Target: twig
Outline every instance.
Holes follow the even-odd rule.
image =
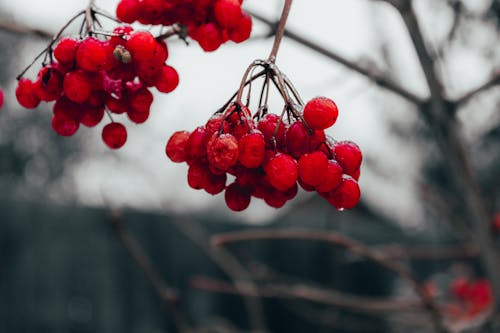
[[[179,332],[193,332],[179,307],[179,297],[177,291],[168,286],[154,266],[139,243],[129,232],[125,227],[120,213],[116,211],[112,211],[109,221],[125,249],[129,254],[137,265],[146,275],[157,294],[167,307],[170,315]]]
[[[39,29],[27,27],[23,25],[20,25],[14,22],[2,21],[0,21],[0,30],[2,30],[17,34],[31,35],[45,39],[51,39],[53,35],[53,34],[47,31]]]
[[[273,47],[268,59],[273,64],[276,60],[277,54],[279,50],[280,45],[285,32],[285,28],[288,17],[291,9],[292,1],[293,0],[285,0],[284,8],[283,9],[278,26],[275,33],[275,37]]]
[[[279,239],[284,240],[303,240],[325,242],[342,247],[356,254],[366,258],[395,273],[409,283],[419,297],[424,307],[430,314],[435,325],[439,332],[448,332],[443,323],[441,313],[426,289],[419,283],[411,271],[397,263],[387,260],[382,253],[373,250],[361,243],[340,234],[334,232],[330,232],[310,230],[287,229],[285,230],[253,230],[228,233],[216,235],[212,238],[212,243],[217,246],[238,242],[261,240],[275,240]]]
[[[431,94],[430,101],[421,110],[429,125],[433,130],[438,144],[452,177],[455,188],[465,196],[463,201],[466,217],[473,227],[473,236],[480,247],[480,258],[491,282],[495,297],[494,308],[497,313],[500,309],[500,258],[490,231],[491,220],[482,197],[480,187],[474,173],[472,164],[468,157],[463,139],[459,131],[452,107],[444,97],[443,89],[435,70],[433,60],[426,47],[424,38],[411,1],[407,0],[383,0],[392,4],[399,12],[406,26],[416,51]]]
[[[500,71],[497,70],[494,74],[491,79],[486,82],[478,87],[472,90],[463,96],[459,98],[454,102],[459,106],[466,104],[468,101],[476,96],[481,93],[500,84]]]
[[[258,287],[253,281],[251,274],[247,270],[230,252],[221,247],[211,247],[209,235],[200,227],[193,222],[187,219],[178,219],[173,217],[170,221],[175,227],[183,233],[211,259],[231,280],[243,297],[244,303],[248,311],[250,325],[255,333],[267,331],[266,326],[264,312],[258,294]],[[252,293],[258,296],[247,296],[247,293]]]
[[[418,105],[424,104],[425,100],[421,97],[420,97],[387,78],[382,74],[372,68],[365,68],[359,65],[354,61],[352,61],[332,51],[327,49],[319,44],[313,42],[307,38],[289,29],[285,29],[283,35],[306,47],[319,53],[334,61],[339,63],[360,74],[367,77],[379,86],[384,88],[402,97],[412,103]],[[275,27],[275,22],[266,18],[263,16],[251,10],[247,9],[247,12],[251,14],[256,19],[267,25],[274,30]]]
[[[423,311],[420,300],[385,300],[356,296],[322,288],[314,287],[302,284],[287,284],[267,283],[258,288],[255,294],[247,290],[243,291],[249,296],[257,296],[269,298],[274,298],[290,300],[303,300],[325,305],[338,307],[361,313],[382,313]],[[236,288],[230,283],[206,277],[198,276],[190,280],[191,286],[198,289],[213,292],[236,295],[241,295],[241,291]]]

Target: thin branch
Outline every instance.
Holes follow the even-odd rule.
[[[489,80],[483,84],[476,88],[472,90],[463,96],[457,99],[455,103],[459,106],[466,104],[467,102],[476,96],[485,91],[495,87],[499,85],[500,83],[500,71],[497,70],[490,80]]]
[[[382,253],[373,250],[361,243],[340,234],[333,232],[318,231],[314,230],[284,229],[286,230],[253,230],[227,233],[216,235],[212,237],[212,243],[217,246],[248,241],[265,240],[304,240],[330,243],[344,248],[355,254],[359,255],[368,259],[393,272],[408,282],[419,297],[424,307],[430,314],[435,325],[439,332],[448,332],[442,321],[442,315],[433,299],[426,289],[417,281],[417,279],[410,270],[399,264],[386,259]]]
[[[17,34],[30,35],[37,37],[39,37],[45,39],[51,39],[53,35],[53,34],[47,31],[39,29],[33,28],[28,27],[23,25],[20,25],[14,22],[4,21],[0,21],[0,30],[2,30],[13,33]]]
[[[285,28],[288,17],[291,9],[292,1],[293,0],[285,0],[285,2],[283,10],[276,30],[274,42],[272,50],[267,60],[273,63],[276,61],[277,54],[282,40],[285,32]]]
[[[243,265],[228,251],[221,247],[213,247],[210,243],[209,235],[200,227],[190,220],[186,219],[176,219],[174,216],[170,221],[175,227],[183,233],[211,259],[227,276],[242,295],[244,303],[247,309],[250,324],[255,332],[267,332],[264,312],[258,294],[258,286],[255,284],[251,275]],[[247,293],[252,293],[258,296],[247,296]]]
[[[473,232],[472,236],[480,247],[480,258],[490,280],[495,297],[494,307],[496,312],[500,312],[500,257],[490,229],[491,219],[489,215],[471,162],[466,151],[465,144],[454,116],[455,106],[449,103],[444,96],[443,88],[434,68],[434,61],[427,49],[421,28],[410,0],[383,0],[393,5],[399,12],[407,28],[427,81],[431,95],[429,103],[420,109],[433,132],[439,147],[443,153],[444,160],[451,174],[455,188],[463,194],[463,203],[466,220],[472,224]]]
[[[365,68],[359,65],[354,61],[348,59],[324,47],[318,43],[313,42],[307,38],[289,29],[285,29],[284,34],[285,36],[306,47],[319,53],[336,62],[341,64],[350,69],[366,77],[379,86],[388,90],[402,97],[412,103],[418,105],[424,104],[425,100],[414,93],[385,77],[384,75],[373,68]],[[273,30],[275,27],[275,22],[251,10],[247,9],[247,12],[251,14],[256,19],[267,25]]]
[[[256,294],[246,291],[248,296],[256,296],[289,300],[303,300],[325,305],[338,307],[356,312],[365,313],[386,313],[423,311],[421,303],[418,299],[410,300],[385,300],[351,295],[336,291],[300,284],[287,284],[267,283],[259,287]],[[198,276],[190,280],[191,286],[198,289],[213,292],[236,295],[241,295],[241,292],[230,283],[206,277]]]
[[[179,306],[179,297],[177,291],[167,285],[139,243],[125,227],[120,213],[116,211],[112,211],[109,221],[125,249],[129,254],[140,269],[144,272],[157,294],[167,307],[175,325],[180,332],[192,332],[192,331]]]

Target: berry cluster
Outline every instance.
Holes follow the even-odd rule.
[[[248,207],[252,197],[263,199],[270,207],[279,208],[296,196],[299,184],[305,191],[316,191],[337,209],[349,209],[354,207],[360,199],[360,191],[357,181],[359,177],[362,155],[357,145],[351,142],[334,142],[326,136],[324,130],[330,127],[336,122],[338,111],[336,104],[328,98],[319,97],[311,100],[303,107],[303,112],[292,121],[288,121],[275,114],[258,111],[253,117],[249,108],[237,102],[231,104],[224,112],[215,114],[204,126],[197,127],[193,132],[181,131],[175,132],[168,141],[166,147],[166,154],[175,163],[185,162],[189,165],[188,174],[188,185],[195,189],[202,189],[213,195],[225,191],[225,200],[228,207],[235,211],[242,211]],[[233,176],[235,181],[227,185],[228,175]]]
[[[41,101],[48,102],[56,101],[53,107],[52,129],[62,136],[72,136],[82,124],[89,127],[97,126],[103,119],[106,111],[112,120],[111,114],[126,114],[131,121],[138,124],[145,122],[149,116],[153,96],[149,88],[155,86],[160,92],[169,93],[177,87],[179,80],[178,74],[174,68],[165,64],[168,56],[167,43],[157,40],[150,32],[136,31],[126,26],[117,28],[102,40],[88,35],[79,39],[65,38],[58,40],[54,48],[50,44],[46,56],[51,61],[39,70],[36,80],[21,78],[16,89],[16,96],[19,103],[26,108],[36,108]],[[126,143],[127,131],[123,124],[113,121],[103,128],[102,139],[109,148],[118,149]]]
[[[489,281],[484,279],[473,280],[462,277],[454,279],[450,288],[451,293],[458,302],[448,308],[448,313],[451,315],[462,318],[472,318],[490,308],[493,302],[493,295],[491,285]]]
[[[187,27],[188,35],[198,42],[205,51],[213,51],[217,49],[224,43],[230,40],[237,43],[243,42],[249,38],[252,27],[252,21],[250,16],[241,9],[242,0],[127,0],[121,0],[116,10],[117,18],[126,23],[131,23],[138,21],[143,24],[169,26],[175,24],[181,24]]]

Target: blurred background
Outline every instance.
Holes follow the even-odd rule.
[[[204,53],[194,41],[188,46],[176,38],[169,41],[169,63],[179,71],[181,83],[172,94],[156,94],[149,121],[139,126],[128,123],[128,143],[119,151],[108,150],[101,141],[100,128],[82,128],[71,138],[60,138],[52,130],[50,105],[31,110],[22,109],[15,100],[15,78],[49,42],[29,29],[55,34],[73,14],[85,7],[87,1],[0,1],[0,84],[7,98],[0,115],[0,332],[177,332],[170,317],[143,273],[126,254],[109,222],[119,219],[139,241],[167,284],[179,291],[181,309],[193,325],[207,332],[269,331],[282,332],[429,332],[421,313],[387,310],[369,311],[339,303],[293,297],[273,288],[264,297],[242,297],[230,282],[248,278],[261,286],[308,286],[324,295],[336,291],[359,300],[417,299],[409,287],[394,274],[331,244],[295,240],[244,242],[214,251],[208,241],[211,235],[229,231],[296,228],[340,233],[377,248],[392,248],[395,259],[412,267],[419,281],[433,280],[444,292],[457,271],[480,278],[484,273],[477,260],[477,247],[471,244],[467,207],[468,194],[458,185],[446,154],[455,154],[456,146],[447,147],[431,110],[433,96],[441,97],[443,120],[457,130],[491,218],[500,210],[500,98],[498,80],[500,64],[500,0],[410,0],[424,39],[423,49],[391,1],[355,0],[295,1],[287,27],[297,38],[285,38],[276,62],[307,100],[317,96],[328,96],[337,102],[341,115],[329,134],[337,140],[354,140],[365,154],[361,174],[362,202],[351,212],[338,212],[319,196],[303,192],[279,211],[255,200],[244,213],[229,212],[221,195],[214,197],[187,187],[187,166],[171,163],[164,154],[165,142],[175,130],[191,130],[204,123],[236,91],[245,69],[254,59],[266,57],[271,49],[274,24],[279,18],[284,1],[245,0],[245,8],[256,15],[251,39],[240,45],[226,44],[214,53]],[[404,256],[405,249],[419,248],[432,249],[443,245],[457,248],[450,256]],[[97,1],[99,7],[112,13],[118,1]],[[440,82],[439,91],[429,85],[428,68]],[[421,50],[426,50],[431,66],[422,66]],[[280,100],[274,99],[270,106],[281,111]]]

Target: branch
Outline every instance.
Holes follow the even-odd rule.
[[[312,42],[307,38],[289,29],[285,29],[284,34],[285,36],[306,47],[321,54],[334,61],[339,63],[352,70],[366,77],[379,86],[388,90],[416,105],[420,105],[424,103],[424,99],[420,97],[387,78],[383,74],[372,68],[365,68],[350,60],[332,51],[325,48],[319,44]],[[276,23],[253,11],[247,9],[247,12],[255,18],[265,24],[275,32],[276,27]]]
[[[281,17],[276,30],[274,44],[271,52],[268,58],[269,61],[274,63],[283,37],[284,36],[286,23],[288,18],[292,3],[292,0],[285,0],[285,2]]]
[[[20,25],[14,22],[4,21],[0,21],[0,30],[3,30],[8,32],[17,34],[30,35],[44,39],[51,39],[53,35],[53,34],[47,31],[39,29],[34,28],[30,28],[23,25]]]
[[[251,275],[241,263],[228,251],[221,247],[212,247],[209,240],[209,235],[206,234],[203,229],[191,221],[186,219],[176,219],[174,216],[170,221],[176,228],[182,232],[212,260],[222,272],[224,272],[241,294],[243,298],[244,303],[247,308],[249,317],[249,322],[255,332],[267,332],[263,308],[258,296],[247,296],[249,292],[258,295],[258,286],[254,283]]]
[[[431,129],[432,128],[445,162],[452,175],[452,180],[456,190],[463,194],[463,202],[466,218],[473,226],[473,236],[480,249],[480,258],[483,265],[491,282],[495,297],[494,308],[497,313],[500,309],[500,257],[490,230],[491,219],[489,215],[477,180],[456,120],[454,116],[456,107],[448,102],[444,96],[442,87],[434,67],[434,61],[426,47],[424,38],[419,23],[412,5],[412,0],[381,0],[392,4],[399,12],[406,26],[416,51],[430,90],[431,96],[429,103],[420,109],[423,114]]]
[[[116,211],[112,211],[109,221],[125,249],[132,258],[138,267],[144,272],[157,294],[167,307],[175,325],[179,332],[190,332],[192,331],[179,306],[179,297],[177,291],[167,285],[139,243],[129,232],[125,227],[120,213]]]
[[[423,306],[431,314],[435,327],[441,332],[448,332],[443,324],[441,314],[433,299],[424,287],[420,285],[413,273],[405,267],[386,259],[382,253],[373,250],[363,244],[338,233],[312,230],[285,229],[283,230],[253,230],[221,234],[213,236],[212,243],[217,246],[248,241],[263,240],[305,240],[330,243],[344,248],[355,254],[362,256],[395,273],[409,283],[419,297]]]
[[[479,94],[496,86],[500,84],[500,70],[497,70],[494,74],[491,79],[486,82],[478,87],[472,90],[463,96],[456,100],[457,107],[465,104],[470,100],[475,97]]]
[[[338,307],[361,313],[383,313],[424,311],[419,300],[384,300],[351,295],[340,292],[309,286],[302,284],[285,284],[267,283],[259,287],[255,294],[245,290],[248,296],[256,296],[289,300],[303,300],[325,305]],[[197,289],[213,292],[235,295],[241,295],[241,292],[230,283],[205,277],[193,277],[190,282],[191,286]]]

